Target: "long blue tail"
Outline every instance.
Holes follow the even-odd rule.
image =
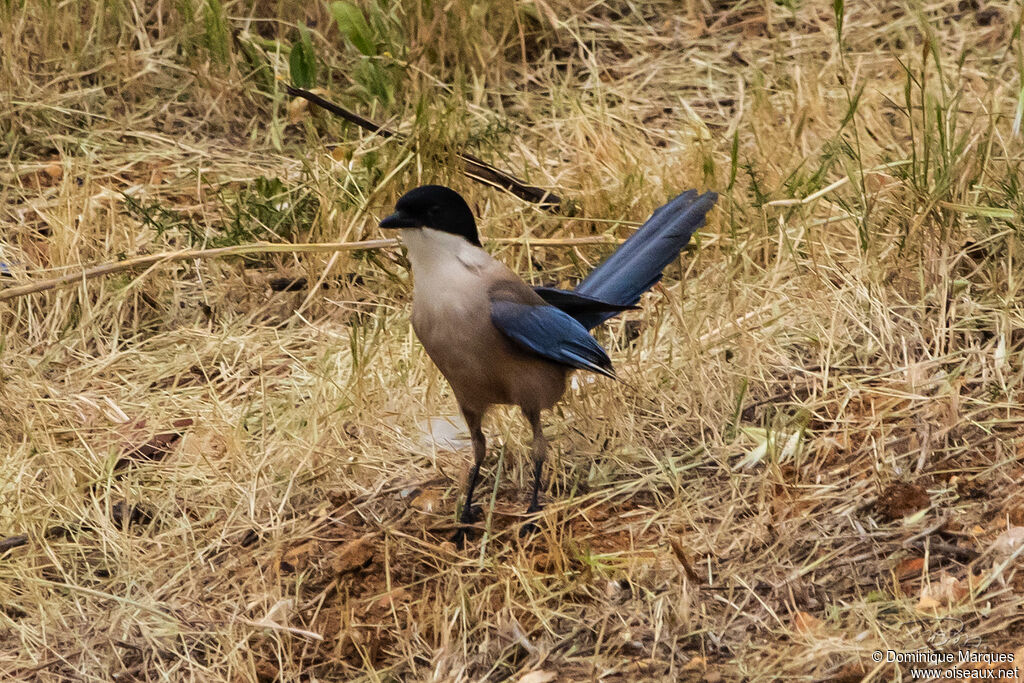
[[[695,190],[688,190],[655,211],[651,217],[606,260],[591,272],[572,292],[593,301],[609,304],[603,308],[599,305],[568,312],[589,330],[602,322],[635,305],[643,294],[659,281],[666,266],[675,259],[688,242],[695,231],[705,224],[706,213],[716,204],[718,194],[709,191],[699,196]]]

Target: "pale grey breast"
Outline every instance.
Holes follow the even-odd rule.
[[[414,280],[413,328],[428,354],[451,385],[460,403],[471,409],[482,409],[488,405],[512,403],[541,409],[552,406],[564,391],[566,370],[521,349],[499,332],[490,321],[490,302],[487,289],[496,281],[519,280],[509,269],[482,250],[457,236],[429,229],[404,230],[402,237],[407,246]]]

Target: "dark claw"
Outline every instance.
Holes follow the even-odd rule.
[[[473,505],[469,507],[463,506],[459,519],[461,524],[472,524],[481,518],[482,514],[482,508],[478,505]]]
[[[459,517],[459,522],[462,526],[454,533],[451,540],[455,544],[457,548],[462,549],[466,539],[472,530],[470,526],[482,517],[482,508],[478,505],[473,505],[468,507],[463,506],[462,511]]]
[[[538,525],[531,521],[523,524],[520,529],[519,534],[520,538],[525,538],[534,534],[540,531]]]
[[[464,549],[465,540],[468,535],[469,531],[466,527],[461,527],[452,535],[451,542],[460,550]]]
[[[521,528],[519,534],[520,538],[524,538],[540,531],[539,526],[533,521],[531,520],[524,523]],[[527,514],[534,514],[540,512],[544,506],[531,504],[526,511]]]

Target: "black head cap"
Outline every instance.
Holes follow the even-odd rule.
[[[406,193],[397,201],[395,212],[381,221],[380,227],[385,229],[414,228],[425,227],[461,236],[475,246],[481,246],[473,214],[466,202],[458,193],[451,189],[440,185],[426,185],[414,189]]]

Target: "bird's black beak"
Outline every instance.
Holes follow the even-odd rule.
[[[413,228],[422,227],[422,223],[418,220],[408,214],[401,211],[397,211],[380,221],[379,227],[385,229],[390,229]]]

